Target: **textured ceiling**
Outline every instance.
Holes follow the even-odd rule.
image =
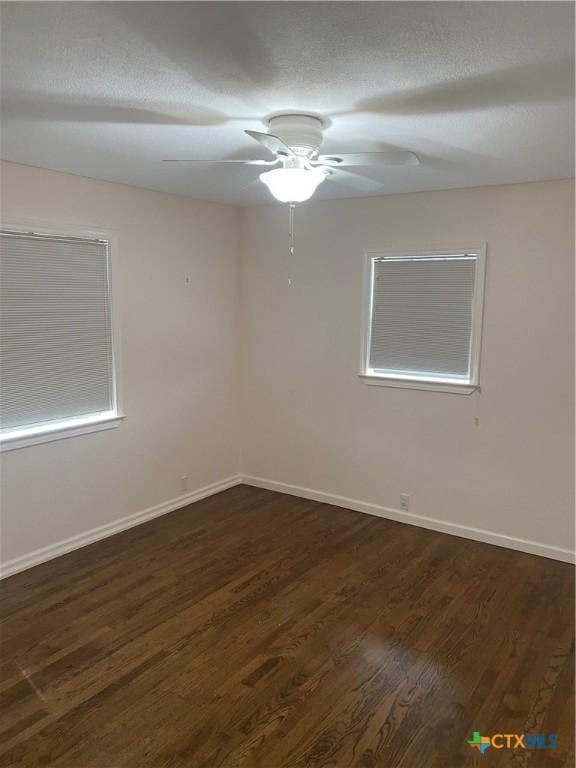
[[[269,202],[269,195],[260,183],[250,184],[258,168],[161,164],[164,157],[233,158],[266,157],[261,148],[242,133],[245,128],[262,130],[262,118],[278,111],[311,111],[329,119],[322,150],[335,152],[406,148],[420,155],[421,166],[369,170],[369,175],[382,183],[380,194],[559,178],[573,175],[573,103],[574,6],[567,2],[72,2],[3,2],[2,7],[2,158],[108,180],[241,205]],[[359,193],[326,181],[315,197],[352,197]]]

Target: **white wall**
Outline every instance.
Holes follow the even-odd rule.
[[[118,239],[119,297],[122,350],[121,378],[126,419],[119,428],[2,453],[2,562],[10,561],[180,496],[180,477],[187,474],[190,492],[238,473],[239,466],[236,393],[238,338],[238,210],[220,205],[13,164],[2,164],[2,214],[5,219],[67,229],[66,225],[114,230]]]
[[[570,549],[573,541],[573,206],[573,185],[568,181],[539,183],[306,204],[296,209],[296,245],[292,288],[287,287],[287,210],[278,206],[246,210],[243,219],[243,269],[242,278],[244,415],[243,473],[273,483],[283,483],[374,504],[398,510],[400,492],[410,493],[412,514],[542,544],[547,552]],[[480,394],[470,396],[366,386],[358,378],[363,249],[370,248],[415,250],[475,246],[485,241],[488,247]]]
[[[34,552],[180,497],[180,476],[188,474],[190,491],[233,477],[241,470],[249,477],[343,497],[388,514],[399,507],[399,492],[410,492],[412,514],[478,529],[542,544],[544,553],[563,556],[573,540],[573,188],[570,182],[554,182],[307,204],[297,209],[293,286],[287,287],[287,209],[280,205],[242,212],[242,275],[238,270],[239,212],[228,207],[8,163],[2,165],[2,213],[9,221],[115,230],[118,237],[123,389],[126,418],[120,428],[2,453],[2,562],[35,557]],[[362,253],[365,248],[410,249],[465,247],[485,241],[489,244],[481,375],[482,395],[465,396],[367,386],[358,379]]]

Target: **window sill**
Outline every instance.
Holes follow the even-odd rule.
[[[368,374],[359,374],[359,378],[367,385],[430,391],[434,391],[453,394],[465,395],[469,395],[479,389],[478,385],[465,383],[443,382],[441,381],[435,382],[379,376]]]
[[[95,432],[116,428],[124,420],[124,415],[116,415],[101,420],[79,425],[73,425],[57,427],[48,431],[36,434],[32,434],[0,439],[0,452],[20,449],[34,445],[82,435]]]

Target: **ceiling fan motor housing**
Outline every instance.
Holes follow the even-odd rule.
[[[269,132],[279,138],[297,155],[310,156],[319,150],[322,140],[322,130],[323,124],[320,119],[309,115],[291,114],[274,116],[268,122]]]

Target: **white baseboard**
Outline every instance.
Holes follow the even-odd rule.
[[[575,563],[574,551],[536,542],[430,518],[375,504],[298,486],[246,475],[235,475],[141,511],[0,564],[0,580],[7,577],[145,522],[242,483],[325,503],[457,536],[570,563]]]
[[[575,563],[575,553],[570,550],[524,539],[426,517],[379,505],[307,488],[257,477],[242,475],[241,482],[248,485],[297,496],[377,516],[398,522],[417,526],[477,541],[562,561],[571,563]]]
[[[240,475],[236,475],[211,484],[136,513],[127,516],[56,543],[34,551],[30,553],[0,564],[0,579],[2,579],[100,540],[205,498],[242,483]]]

